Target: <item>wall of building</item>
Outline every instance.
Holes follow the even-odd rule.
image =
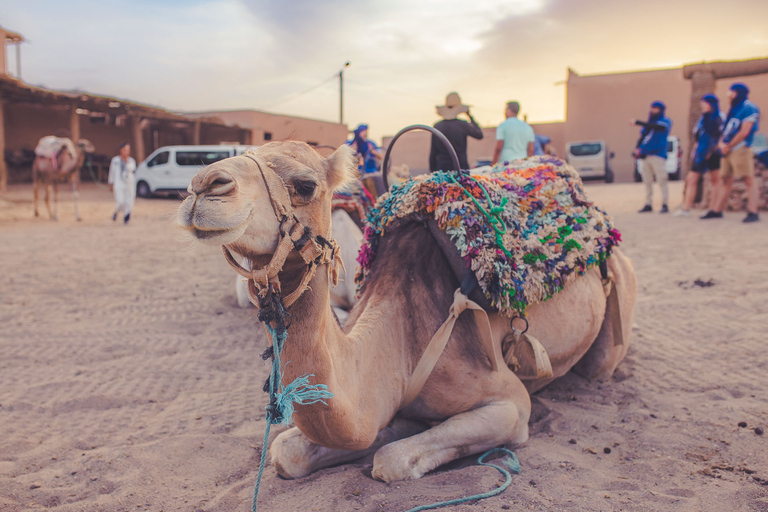
[[[234,125],[251,130],[251,144],[258,145],[271,141],[286,140],[297,140],[306,142],[316,146],[327,146],[338,147],[347,140],[348,132],[346,125],[310,119],[272,114],[250,110],[238,110],[234,111],[218,111],[191,113],[187,117],[213,117],[221,120],[228,125]]]
[[[650,103],[659,99],[667,105],[667,115],[674,123],[670,134],[680,137],[682,148],[687,152],[682,156],[686,159],[689,139],[687,124],[691,90],[690,81],[684,79],[681,68],[607,75],[581,76],[570,73],[567,83],[567,102],[565,130],[566,143],[584,140],[605,140],[609,151],[616,153],[611,165],[617,182],[633,181],[634,160],[632,152],[636,145],[641,127],[628,124],[631,119],[647,120]]]

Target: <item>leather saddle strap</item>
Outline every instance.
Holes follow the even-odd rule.
[[[292,216],[292,206],[289,193],[284,181],[277,173],[272,170],[272,163],[267,163],[263,166],[252,150],[248,150],[242,155],[255,162],[266,185],[272,206],[278,220],[279,221],[286,217]]]
[[[623,326],[621,314],[620,305],[617,288],[613,275],[609,275],[609,281],[612,285],[607,300],[607,306],[610,310],[613,332],[613,336],[614,346],[624,345],[624,339]]]
[[[428,344],[414,370],[403,397],[400,408],[404,408],[411,404],[422,390],[429,376],[432,372],[447,343],[450,338],[456,321],[461,313],[467,309],[473,310],[481,341],[491,362],[493,371],[498,371],[503,364],[503,359],[500,346],[494,342],[489,319],[485,310],[476,303],[468,299],[458,288],[454,294],[454,301],[449,311],[449,316],[436,332]]]

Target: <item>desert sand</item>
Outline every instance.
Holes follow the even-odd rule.
[[[112,202],[108,189],[84,183],[81,202],[82,223],[75,222],[69,194],[62,190],[59,222],[33,217],[30,185],[13,185],[0,202],[0,511],[249,511],[265,425],[266,396],[260,389],[270,367],[259,357],[267,341],[253,311],[236,308],[233,274],[217,249],[191,248],[172,223],[179,199],[139,199],[130,225],[110,221]],[[612,379],[591,383],[571,373],[534,395],[530,440],[514,448],[523,470],[498,497],[443,509],[454,511],[507,510],[587,511],[768,511],[768,434],[757,434],[768,425],[768,215],[758,224],[742,225],[742,214],[728,213],[722,221],[635,213],[643,198],[641,184],[587,184],[588,196],[613,215],[624,237],[623,248],[636,267],[639,291],[630,351]],[[422,504],[489,491],[501,481],[495,469],[478,466],[473,455],[416,480],[386,484],[370,478],[371,459],[324,470],[295,481],[281,480],[270,466],[264,473],[259,510],[266,512],[321,511],[403,511]],[[681,196],[681,182],[672,184],[673,207]]]

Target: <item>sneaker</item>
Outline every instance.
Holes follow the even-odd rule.
[[[669,211],[667,204],[663,204],[661,209],[660,212],[661,213],[668,213]]]
[[[652,212],[652,206],[647,204],[644,207],[638,211],[638,213]]]
[[[708,211],[708,212],[700,217],[700,219],[708,219],[723,218],[723,213],[721,212],[715,212],[711,210]]]
[[[747,216],[743,219],[743,222],[746,223],[756,222],[760,220],[758,214],[752,212],[748,212]]]
[[[675,217],[689,217],[692,215],[691,214],[690,210],[686,210],[681,208],[677,210],[671,214]]]
[[[130,217],[130,213],[128,214],[126,214],[124,218],[124,224],[127,224],[129,221]]]

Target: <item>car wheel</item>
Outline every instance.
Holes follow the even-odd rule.
[[[151,190],[148,184],[144,181],[140,181],[137,185],[137,194],[139,197],[146,198],[150,197],[152,194]]]
[[[605,178],[604,177],[605,183],[613,183],[615,178],[614,173],[611,169],[606,169]]]

